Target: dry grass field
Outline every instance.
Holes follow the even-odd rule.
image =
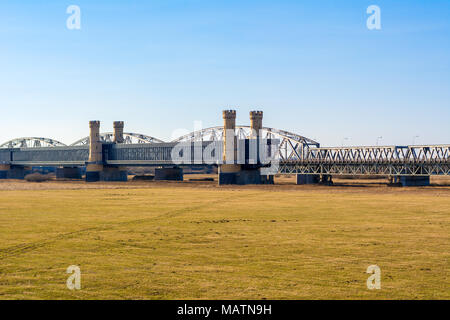
[[[440,180],[442,186],[403,188],[388,187],[375,180],[362,185],[355,181],[337,181],[337,186],[294,186],[289,178],[280,178],[275,186],[237,186],[219,187],[213,182],[188,182],[178,183],[144,182],[113,183],[55,182],[34,183],[13,181],[0,181],[0,299],[450,299],[450,187]],[[69,291],[66,286],[66,268],[77,264],[81,269],[81,290]],[[381,268],[381,290],[367,290],[367,266],[375,264]]]

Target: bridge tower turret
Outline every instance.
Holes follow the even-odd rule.
[[[250,139],[254,139],[249,143],[256,143],[256,149],[255,147],[256,157],[256,162],[259,163],[260,161],[260,150],[262,141],[261,140],[261,134],[263,126],[263,111],[250,111],[250,120],[251,126]],[[274,175],[262,175],[260,169],[254,169],[249,172],[257,170],[260,175],[260,183],[265,184],[274,184]]]
[[[225,110],[222,112],[224,123],[223,150],[223,163],[219,167],[219,184],[236,184],[236,177],[241,170],[241,166],[236,163],[237,157],[237,139],[235,134],[236,122],[236,110]]]
[[[89,160],[86,165],[86,182],[103,181],[127,181],[127,170],[125,167],[113,166],[107,164],[108,160],[107,158],[103,159],[103,143],[100,138],[100,121],[90,121],[89,125],[90,127],[90,133],[89,140],[90,144],[89,151]],[[114,143],[123,143],[123,132],[124,124],[121,120],[114,122]],[[115,146],[110,145],[106,146],[106,156],[109,150]]]
[[[251,137],[254,138],[258,137],[260,136],[260,132],[262,129],[263,112],[261,111],[252,111],[250,112],[251,132]]]
[[[124,135],[123,137],[124,129],[124,122],[122,121],[116,121],[113,123],[114,131],[114,142],[117,143],[123,143],[124,141]]]
[[[90,135],[89,140],[90,144],[89,153],[89,162],[102,162],[102,144],[100,138],[100,121],[91,121],[89,122],[90,130]]]
[[[234,164],[237,158],[237,141],[235,133],[236,121],[236,110],[224,110],[223,113],[224,126],[223,155],[223,162],[226,164]]]
[[[236,123],[236,110],[223,110],[224,130],[223,155],[223,163],[219,167],[219,185],[226,184],[261,184],[262,180],[261,181],[260,171],[257,164],[253,165],[247,165],[245,163],[238,163],[238,141],[235,133]],[[252,125],[259,133],[259,129],[262,128],[262,112],[256,112],[250,113]],[[241,153],[243,150],[239,150]]]
[[[90,121],[89,124],[90,130],[89,143],[89,159],[86,165],[86,181],[89,182],[99,181],[101,173],[103,170],[103,158],[102,143],[100,139],[100,121]]]

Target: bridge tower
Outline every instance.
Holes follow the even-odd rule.
[[[238,157],[238,154],[245,154],[244,150],[238,150],[238,146],[245,149],[245,144],[240,143],[243,141],[238,141],[235,133],[236,123],[236,110],[223,110],[224,129],[223,152],[223,163],[219,167],[219,185],[232,184],[244,185],[247,184],[260,184],[266,181],[266,178],[262,178],[260,174],[259,164],[246,165],[245,162],[239,163],[242,157]],[[252,129],[255,129],[255,137],[257,140],[262,127],[262,121],[263,113],[260,111],[252,111],[250,114],[250,118],[252,125]]]
[[[262,138],[261,133],[262,128],[263,130],[263,122],[262,124],[263,116],[263,111],[250,111],[250,123],[251,128],[250,139],[257,141],[252,141],[249,143],[254,143],[256,146],[256,156],[257,162],[259,162],[260,148],[260,143]],[[260,173],[261,179],[261,184],[274,184],[274,175],[261,175]]]
[[[89,125],[90,127],[90,133],[89,140],[90,144],[89,149],[89,159],[86,165],[86,182],[105,181],[127,181],[127,168],[112,166],[106,164],[106,159],[104,159],[104,144],[100,138],[100,121],[90,121]],[[123,132],[124,124],[121,120],[114,122],[114,143],[123,143]]]
[[[100,181],[100,175],[103,170],[103,160],[102,143],[100,140],[100,121],[90,121],[89,124],[90,129],[89,144],[89,159],[86,165],[86,181],[89,182]]]
[[[223,163],[231,165],[223,169],[228,168],[228,170],[233,170],[229,172],[235,172],[239,171],[240,167],[235,164],[237,157],[237,139],[235,134],[236,120],[236,110],[224,110],[223,113],[224,126],[223,155]]]
[[[251,111],[250,113],[251,133],[251,137],[254,138],[258,138],[260,137],[260,133],[262,129],[262,125],[263,113],[262,111]]]
[[[223,148],[223,163],[219,167],[219,184],[236,184],[236,178],[237,174],[241,171],[241,166],[236,163],[237,153],[237,139],[235,134],[236,118],[236,110],[224,110],[222,114],[223,114],[224,127]]]
[[[114,131],[114,143],[123,143],[124,141],[124,122],[122,121],[116,121],[113,123]]]

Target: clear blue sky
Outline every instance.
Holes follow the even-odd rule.
[[[168,140],[174,131],[181,128],[192,130],[194,121],[202,121],[204,127],[222,124],[221,109],[237,107],[239,124],[248,124],[248,110],[260,109],[265,112],[264,125],[287,130],[316,139],[324,145],[341,145],[344,138],[349,137],[344,143],[374,145],[378,136],[383,136],[381,144],[411,144],[414,136],[420,136],[415,142],[426,144],[450,143],[450,0],[372,1],[333,1],[329,0],[287,1],[204,0],[116,1],[74,0],[70,1],[2,0],[0,4],[0,142],[21,136],[44,136],[70,143],[88,134],[88,120],[102,120],[102,131],[112,131],[112,120],[125,120],[126,130],[144,133]],[[373,4],[380,6],[382,29],[371,31],[366,28],[367,7]],[[67,7],[73,4],[81,7],[81,30],[66,29]]]

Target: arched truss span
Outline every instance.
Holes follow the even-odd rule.
[[[56,140],[47,138],[37,137],[22,137],[24,138],[19,138],[11,140],[0,145],[0,148],[28,148],[47,147],[51,147],[66,146],[65,144]]]
[[[278,151],[279,160],[296,160],[302,158],[304,153],[311,147],[320,147],[319,143],[311,139],[287,131],[265,127],[262,130],[261,137],[269,139],[275,139],[279,140]],[[222,126],[217,126],[189,133],[174,140],[171,142],[184,142],[207,141],[218,141],[223,140],[224,130]],[[246,139],[250,137],[251,131],[250,126],[236,126],[236,136],[240,139]]]
[[[153,137],[142,134],[132,133],[125,133],[123,134],[124,138],[124,143],[127,144],[151,143],[162,143],[165,142],[161,140]],[[100,138],[102,142],[113,142],[114,137],[114,133],[110,132],[105,132],[107,133],[102,133],[100,134]],[[71,146],[76,146],[89,145],[89,137],[85,137],[71,144]]]

